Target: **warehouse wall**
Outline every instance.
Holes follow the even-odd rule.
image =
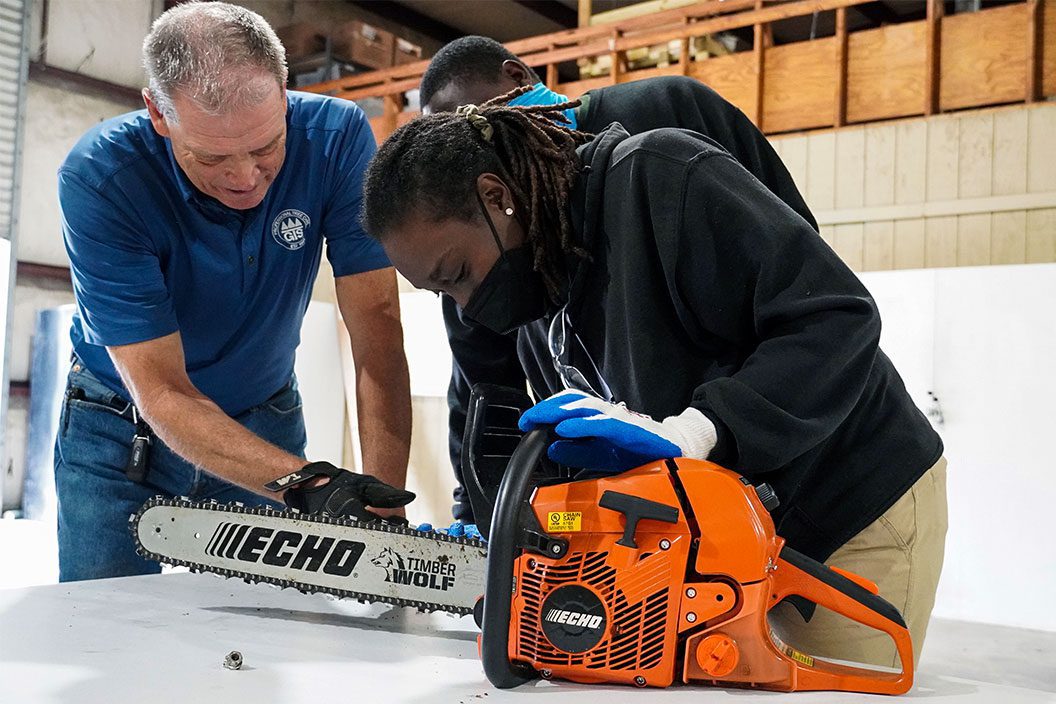
[[[851,267],[859,271],[936,267],[1048,262],[1056,261],[1056,110],[1056,105],[1043,103],[914,119],[771,139],[822,226],[822,235]]]
[[[61,235],[61,223],[56,190],[56,172],[66,154],[80,136],[95,123],[129,110],[129,102],[104,97],[95,92],[80,91],[69,85],[33,80],[28,83],[20,203],[21,214],[17,253],[20,262],[66,267],[68,262]],[[11,381],[28,382],[33,332],[37,311],[73,302],[72,286],[67,282],[44,277],[28,277],[24,275],[17,278],[13,296],[9,365]],[[28,412],[28,395],[11,394],[7,421],[4,466],[4,508],[13,508],[19,505],[24,467]]]
[[[49,65],[120,85],[138,88],[143,85],[144,75],[140,55],[142,42],[148,31],[151,23],[162,11],[164,0],[48,0],[46,4],[47,16],[47,35],[40,43],[41,56],[34,55],[34,60],[42,60]],[[41,0],[37,0],[35,6],[42,6]]]

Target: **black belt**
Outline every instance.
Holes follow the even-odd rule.
[[[67,398],[74,400],[88,401],[100,405],[109,407],[117,415],[128,420],[133,421],[133,412],[134,404],[118,396],[116,396],[108,400],[94,399],[88,399],[84,389],[72,385],[67,392]]]

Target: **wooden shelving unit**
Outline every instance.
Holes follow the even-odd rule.
[[[943,17],[941,0],[928,0],[928,18],[853,32],[847,29],[846,10],[869,0],[705,0],[692,5],[614,23],[590,26],[511,42],[507,46],[536,69],[552,88],[573,97],[593,88],[662,75],[687,75],[706,83],[742,109],[766,134],[785,133],[1009,103],[1036,101],[1056,94],[1056,4],[1051,0],[1032,0]],[[379,141],[416,114],[404,110],[403,93],[417,87],[428,61],[423,61],[319,84],[305,89],[351,99],[383,98],[386,106],[384,114],[371,120]],[[790,18],[829,12],[836,13],[836,36],[772,46],[769,41],[769,24]],[[689,59],[688,44],[693,38],[743,28],[753,29],[754,43],[751,50],[700,60]],[[678,40],[684,47],[678,62],[662,68],[626,70],[627,51]],[[557,65],[563,62],[609,55],[613,66],[609,76],[559,83]]]

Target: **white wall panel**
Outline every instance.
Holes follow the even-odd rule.
[[[860,276],[876,298],[883,320],[882,346],[897,367],[915,401],[924,409],[930,404],[925,392],[934,390],[946,421],[940,429],[949,463],[948,485],[950,526],[946,546],[946,556],[934,616],[1056,631],[1056,612],[1046,606],[1056,587],[1056,560],[1052,559],[1050,514],[1056,493],[1056,464],[1051,447],[1056,388],[1056,316],[1052,316],[1052,303],[1056,298],[1056,264],[867,273]]]
[[[18,260],[68,267],[68,260],[62,241],[57,192],[57,170],[74,144],[91,127],[101,121],[128,111],[128,105],[30,81],[28,85],[20,209],[21,225],[18,246]]]
[[[341,366],[336,306],[331,303],[311,300],[301,328],[301,343],[297,350],[295,369],[304,406],[304,414],[308,440],[306,456],[313,461],[326,461],[341,467],[345,422],[345,400],[341,380]]]
[[[1056,563],[1051,546],[1051,503],[1056,494],[1056,460],[1052,454],[1053,400],[1056,396],[1056,317],[1052,313],[1052,302],[1056,300],[1056,265],[956,269],[943,272],[936,281],[936,389],[947,421],[943,431],[950,467],[949,482],[951,527],[937,615],[1056,631],[1056,611],[1045,607],[1056,588]]]
[[[162,3],[158,0],[48,0],[47,35],[45,48],[47,63],[53,66],[124,86],[139,88],[145,83],[141,57],[141,46],[153,20],[160,12]]]

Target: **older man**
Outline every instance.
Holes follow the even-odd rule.
[[[158,566],[137,557],[125,525],[129,514],[155,493],[260,503],[266,482],[291,473],[328,475],[287,493],[286,502],[311,510],[336,493],[341,500],[393,509],[414,498],[403,487],[410,438],[410,403],[395,276],[381,248],[364,234],[359,223],[362,174],[376,147],[365,116],[353,103],[286,91],[285,50],[265,20],[243,8],[219,2],[181,5],[160,16],[144,43],[146,109],[108,120],[85,134],[59,170],[59,195],[78,308],[72,330],[75,354],[56,446],[56,482],[59,499],[60,577],[63,581],[153,572]],[[335,274],[339,307],[351,337],[356,370],[363,459],[368,471],[381,481],[315,463],[304,473],[305,428],[293,370],[295,350],[324,243]]]

